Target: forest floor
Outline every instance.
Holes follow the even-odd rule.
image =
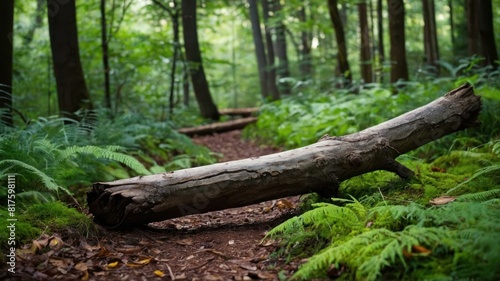
[[[4,280],[170,280],[287,280],[297,268],[299,261],[287,263],[282,258],[272,258],[272,253],[276,248],[276,244],[261,241],[266,232],[281,222],[297,213],[299,196],[270,201],[244,207],[188,216],[150,224],[144,227],[125,231],[102,229],[99,238],[92,237],[86,238],[76,233],[54,234],[53,236],[43,235],[24,251],[30,254],[19,252],[15,279],[10,276],[0,276]],[[221,162],[274,153],[277,149],[260,146],[253,142],[241,140],[241,130],[194,138],[194,142],[208,147],[213,151],[222,154]],[[35,247],[51,250],[39,251],[34,256],[32,252]]]

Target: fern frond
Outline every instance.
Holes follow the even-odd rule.
[[[61,158],[69,158],[81,153],[89,154],[94,156],[97,158],[102,158],[111,160],[116,161],[122,163],[135,171],[140,174],[147,175],[151,174],[144,166],[143,164],[133,157],[122,153],[116,152],[121,148],[117,146],[108,146],[104,148],[93,146],[88,145],[86,146],[72,146],[65,149],[61,151]]]
[[[491,172],[500,171],[500,164],[494,164],[496,165],[491,165],[480,169],[475,172],[474,175],[467,180],[459,184],[453,188],[452,188],[446,192],[447,194],[451,193],[464,185],[477,178]]]
[[[469,194],[465,194],[458,197],[456,199],[457,202],[472,202],[470,201],[481,202],[486,201],[490,199],[499,198],[500,196],[500,189],[492,189],[494,190],[490,190]]]
[[[68,194],[70,194],[69,190],[63,187],[58,185],[53,178],[49,176],[35,167],[24,162],[12,159],[6,159],[8,160],[4,160],[0,161],[0,166],[5,164],[16,165],[21,167],[29,171],[35,175],[40,178],[41,181],[48,190],[53,192],[57,192],[61,190]]]

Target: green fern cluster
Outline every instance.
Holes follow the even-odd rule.
[[[323,249],[308,259],[292,277],[298,280],[307,280],[325,277],[328,268],[333,265],[337,268],[347,267],[347,271],[342,278],[353,280],[402,279],[433,279],[439,276],[443,278],[478,278],[482,280],[492,280],[500,275],[500,271],[497,267],[500,261],[500,199],[500,190],[493,190],[485,193],[471,194],[458,198],[456,202],[443,206],[428,207],[414,203],[407,205],[386,205],[369,208],[356,200],[340,202],[347,203],[343,206],[326,203],[316,204],[314,209],[291,219],[276,227],[267,234],[266,238],[283,238],[282,242],[289,253],[294,249],[299,251],[310,246],[311,241],[298,239],[302,237],[313,238],[322,242]],[[423,253],[415,249],[426,249]],[[309,235],[313,232],[317,237]]]

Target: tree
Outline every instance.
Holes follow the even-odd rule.
[[[68,0],[59,4],[59,2],[49,0],[47,3],[50,40],[53,60],[53,64],[58,96],[60,115],[77,120],[78,118],[74,113],[82,109],[92,109],[92,105],[84,76],[80,59],[76,18],[75,0]]]
[[[391,75],[391,83],[394,83],[400,80],[408,80],[409,78],[406,55],[406,50],[405,45],[406,41],[405,36],[405,9],[403,0],[388,0],[389,20],[390,46]]]
[[[480,41],[479,39],[478,16],[478,0],[466,0],[466,7],[467,29],[468,55],[471,56],[479,54]]]
[[[249,6],[249,12],[252,30],[254,44],[257,62],[261,92],[262,97],[265,99],[274,98],[274,96],[270,97],[270,91],[268,82],[269,80],[269,76],[267,72],[268,64],[266,57],[260,24],[258,9],[256,0],[248,0]]]
[[[274,21],[274,28],[276,40],[274,41],[275,45],[274,49],[275,49],[276,56],[278,59],[278,68],[277,66],[278,79],[290,77],[287,49],[287,45],[285,31],[285,26],[282,20],[279,18],[282,8],[280,1],[276,0],[264,0],[265,2],[270,1],[271,9],[273,13]],[[280,93],[287,95],[289,95],[291,90],[289,83],[285,82],[286,83],[278,82]]]
[[[361,77],[365,83],[369,83],[373,82],[372,59],[371,55],[371,51],[370,30],[368,24],[368,19],[367,6],[366,1],[358,2],[358,11],[360,23],[360,27],[361,47],[360,45]]]
[[[432,66],[435,70],[437,76],[439,73],[439,65],[436,63],[439,59],[439,50],[438,45],[436,25],[435,16],[435,5],[434,0],[422,0],[422,4],[424,23],[424,47],[426,58],[427,64]]]
[[[485,58],[485,64],[495,66],[493,67],[498,67],[498,55],[496,46],[495,42],[495,38],[493,24],[493,13],[492,0],[479,0],[478,3],[479,7],[477,12],[478,12],[479,23],[478,25],[480,37],[481,38],[482,54]]]
[[[300,59],[299,65],[300,71],[302,78],[311,78],[312,72],[311,42],[312,35],[309,27],[308,29],[307,25],[307,19],[306,6],[302,3],[297,12],[297,17],[302,25],[300,50],[299,54],[300,54],[299,60]]]
[[[473,126],[477,121],[481,108],[481,98],[475,95],[472,86],[465,84],[442,97],[424,106],[385,122],[356,133],[339,137],[324,136],[317,143],[304,147],[275,154],[158,174],[142,176],[110,182],[98,182],[93,185],[93,190],[87,193],[88,208],[98,223],[112,227],[134,226],[181,216],[243,206],[283,197],[314,192],[328,198],[335,196],[342,181],[361,174],[377,170],[386,170],[392,172],[405,179],[410,177],[415,173],[394,159],[400,155],[446,135]]]
[[[0,3],[0,15],[2,15],[0,21],[0,122],[10,126],[13,126],[12,113],[12,84],[13,50],[13,30],[14,8],[14,0],[2,0]]]
[[[182,0],[181,3],[182,17],[183,35],[186,58],[188,62],[192,84],[201,114],[203,117],[215,120],[219,120],[219,112],[211,96],[209,87],[203,67],[201,53],[198,40],[196,13],[196,0]]]
[[[352,80],[352,74],[349,67],[347,51],[346,42],[343,25],[338,8],[338,0],[328,0],[328,8],[331,21],[335,30],[336,39],[337,47],[337,54],[338,66],[343,77],[346,80],[347,84],[350,84]]]
[[[110,70],[109,66],[108,45],[107,27],[106,16],[106,0],[100,0],[101,23],[101,38],[102,56],[104,72],[105,106],[109,109],[111,109],[111,104],[110,83]]]
[[[269,16],[270,13],[269,0],[262,0],[263,15],[264,21],[267,55],[267,67],[265,68],[266,74],[266,84],[271,95],[273,100],[278,100],[280,97],[280,93],[278,88],[276,84],[277,78],[275,63],[275,59],[274,44],[272,37],[272,29],[270,25],[270,21]]]
[[[383,11],[382,7],[383,1],[381,0],[377,0],[377,7],[376,5],[377,13],[377,29],[378,41],[377,39],[378,60],[380,76],[380,80],[379,82],[383,83],[383,67],[385,60],[384,34],[383,21]]]

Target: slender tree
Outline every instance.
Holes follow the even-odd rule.
[[[280,98],[280,93],[278,88],[276,84],[277,80],[277,76],[275,62],[274,42],[272,38],[272,28],[270,24],[269,14],[270,14],[269,0],[262,0],[263,15],[264,21],[264,27],[266,41],[267,59],[267,65],[265,69],[266,73],[266,83],[269,92],[273,100],[276,100]]]
[[[493,13],[492,0],[478,0],[479,5],[478,12],[480,20],[478,25],[480,37],[481,38],[482,54],[485,58],[485,64],[490,65],[497,67],[498,65],[498,55],[496,46],[495,39],[493,24]]]
[[[479,31],[478,22],[478,17],[477,19],[479,9],[478,4],[479,4],[478,0],[466,0],[466,7],[467,29],[468,55],[471,56],[478,54],[480,49]]]
[[[382,83],[383,81],[383,68],[385,61],[385,55],[384,38],[383,17],[383,1],[381,0],[377,0],[377,6],[376,4],[377,14],[377,32],[378,38],[377,42],[378,60],[378,66],[379,64],[378,70],[380,77],[380,81],[378,82]]]
[[[56,82],[60,114],[63,116],[74,119],[78,119],[74,113],[79,110],[84,109],[92,109],[92,105],[84,76],[80,58],[77,32],[75,0],[68,0],[59,4],[59,2],[47,0],[49,29],[54,71]]]
[[[285,78],[290,77],[289,64],[288,60],[287,47],[286,37],[285,32],[285,26],[282,20],[279,18],[281,15],[282,6],[279,0],[271,0],[271,6],[273,14],[275,24],[274,29],[276,38],[274,47],[276,55],[278,59],[278,66],[277,70],[279,78]],[[278,83],[280,92],[286,95],[289,95],[291,91],[290,85],[287,83],[282,83]]]
[[[405,45],[406,41],[405,36],[405,9],[403,0],[388,0],[389,20],[390,46],[391,74],[391,83],[394,83],[400,80],[408,80],[409,78],[406,55],[406,50]]]
[[[423,15],[424,21],[424,48],[426,56],[426,60],[427,64],[433,66],[435,70],[437,75],[439,74],[439,65],[436,63],[439,59],[439,50],[437,38],[437,34],[435,16],[435,5],[434,0],[422,0]]]
[[[307,24],[307,14],[305,5],[301,4],[297,12],[297,16],[298,20],[302,23],[300,56],[300,60],[299,65],[301,76],[304,78],[311,78],[312,74],[312,68],[311,45],[311,40],[312,36],[310,28],[306,28]]]
[[[105,101],[105,106],[109,109],[111,109],[111,105],[110,82],[110,70],[109,66],[108,45],[107,27],[106,14],[106,0],[100,0],[101,23],[101,37],[102,57],[104,73],[104,79]]]
[[[338,7],[338,0],[328,0],[328,7],[331,20],[335,31],[337,46],[337,54],[338,66],[342,75],[348,84],[350,84],[352,80],[352,76],[349,65],[348,60],[346,42],[343,25],[340,15]]]
[[[262,34],[260,24],[258,9],[256,0],[248,0],[249,6],[249,12],[252,30],[254,44],[256,55],[260,84],[262,97],[265,99],[273,98],[270,96],[270,92],[268,84],[268,75],[266,70],[268,66],[266,56]]]
[[[201,115],[206,118],[209,118],[213,120],[219,120],[219,113],[217,108],[211,97],[209,86],[206,77],[203,66],[197,31],[196,8],[196,0],[182,0],[181,3],[182,17],[183,35],[186,58],[189,64],[190,74],[193,87],[200,111]]]
[[[360,25],[360,33],[361,41],[360,52],[361,74],[362,78],[365,83],[369,83],[373,82],[372,59],[371,51],[370,30],[368,24],[368,19],[367,6],[366,1],[358,2],[358,10]]]
[[[13,30],[14,8],[14,0],[2,0],[0,3],[0,78],[0,121],[5,124],[11,126],[13,125],[12,114],[12,84],[13,50]]]

